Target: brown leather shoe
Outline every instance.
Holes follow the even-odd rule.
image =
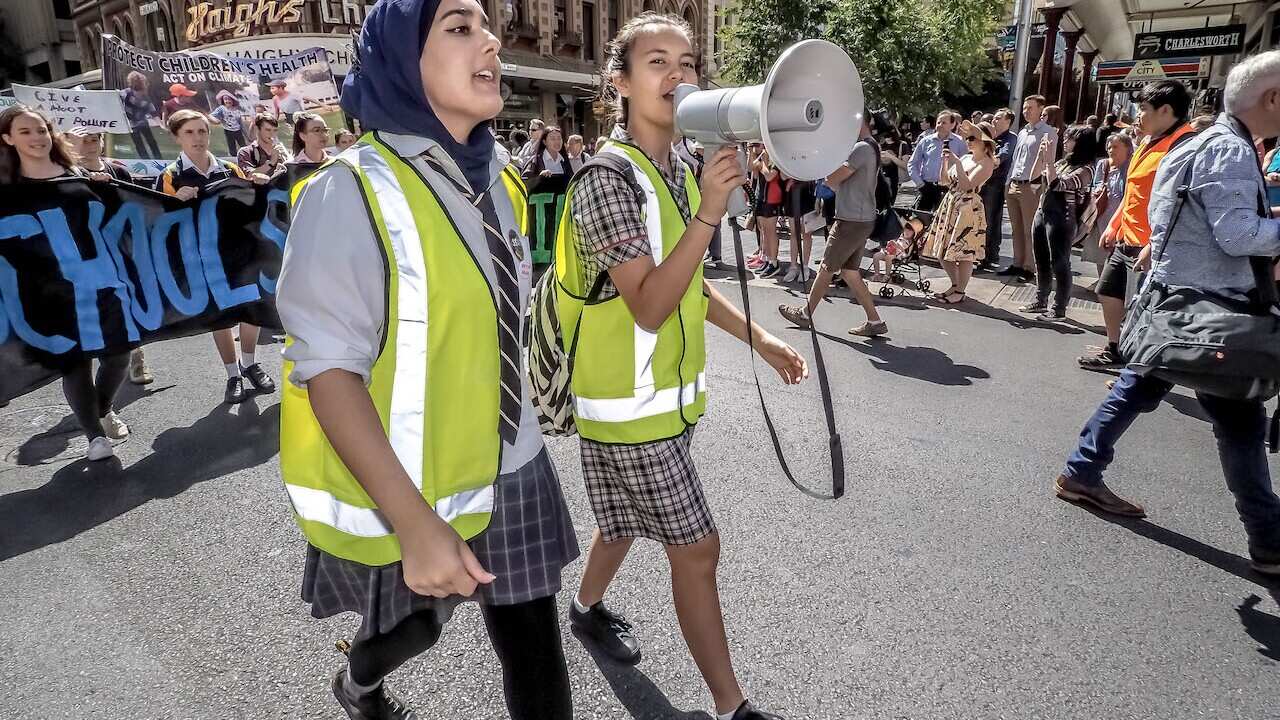
[[[1140,506],[1119,497],[1103,484],[1092,486],[1086,485],[1064,475],[1058,477],[1056,484],[1056,493],[1058,497],[1069,501],[1085,503],[1101,511],[1126,517],[1141,518],[1146,517],[1145,510]]]

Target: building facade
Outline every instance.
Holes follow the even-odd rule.
[[[506,106],[497,123],[499,131],[525,124],[534,117],[558,122],[567,131],[593,136],[605,130],[607,115],[594,101],[607,42],[626,20],[648,9],[682,16],[694,28],[705,67],[712,67],[713,0],[481,0],[502,43],[503,80]],[[357,31],[375,0],[68,0],[79,55],[86,70],[100,67],[100,38],[103,33],[114,34],[129,43],[147,49],[167,51],[201,49],[238,56],[272,57],[319,45],[327,50],[336,75],[345,75],[352,59],[351,34]],[[20,0],[40,5],[50,0]]]
[[[82,69],[72,18],[71,0],[5,0],[0,6],[0,18],[3,22],[4,37],[0,38],[11,52],[17,55],[21,71],[11,80],[25,84],[40,85],[78,75]]]

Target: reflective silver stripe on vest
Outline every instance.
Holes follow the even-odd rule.
[[[305,520],[321,523],[347,534],[362,537],[383,537],[394,532],[379,510],[355,506],[338,500],[326,491],[294,485],[285,485],[294,509],[298,516]],[[436,511],[441,518],[451,519],[467,513],[486,513],[491,511],[494,491],[493,486],[465,491],[437,500]]]
[[[705,392],[705,373],[700,373],[695,381],[682,388],[655,389],[653,363],[657,348],[658,334],[648,331],[636,323],[634,327],[634,390],[632,398],[596,399],[575,396],[576,414],[582,418],[599,422],[621,422],[650,417],[679,410],[682,406],[694,402],[697,392]],[[620,148],[612,146],[604,150],[623,157],[633,166],[635,179],[646,194],[645,221],[647,236],[655,266],[660,265],[664,256],[661,207],[657,190],[646,173]],[[687,402],[683,401],[684,394],[691,396]]]

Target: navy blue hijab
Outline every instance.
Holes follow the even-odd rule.
[[[423,89],[419,67],[420,57],[441,0],[380,0],[368,14],[356,43],[357,61],[344,81],[340,102],[344,111],[359,119],[363,128],[424,137],[438,142],[459,167],[476,193],[487,189],[492,179],[489,169],[493,155],[494,139],[485,123],[478,124],[472,131],[466,143],[458,143],[441,122],[431,107]]]

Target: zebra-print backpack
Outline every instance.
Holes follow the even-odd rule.
[[[558,275],[553,261],[533,288],[530,306],[530,334],[527,367],[532,393],[532,399],[542,432],[547,435],[564,436],[575,434],[571,380],[581,314],[575,320],[573,346],[565,348],[557,300]],[[635,179],[633,167],[625,159],[605,151],[588,160],[575,175],[575,181],[588,167],[602,166],[622,174],[635,192],[642,209],[646,206],[644,191]],[[609,274],[602,271],[598,275],[585,301],[586,306],[598,302]]]

